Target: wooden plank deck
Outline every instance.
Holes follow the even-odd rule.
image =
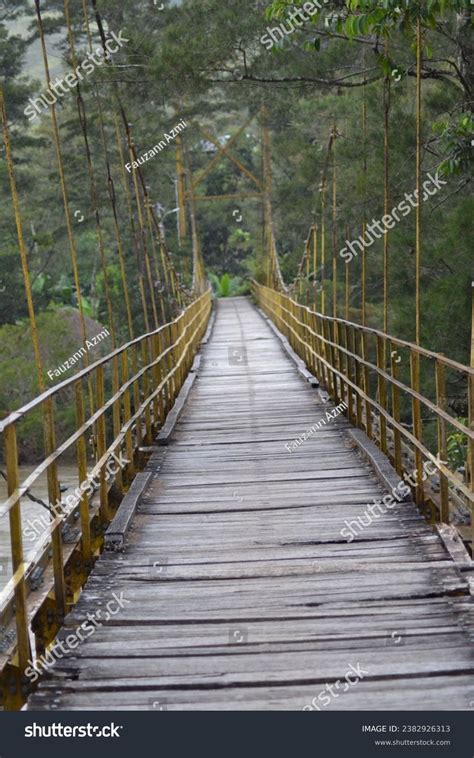
[[[321,709],[468,709],[474,707],[474,662],[472,653],[473,605],[468,585],[436,534],[427,526],[412,503],[401,503],[376,519],[350,543],[340,534],[345,522],[362,515],[368,503],[386,494],[345,433],[349,425],[343,416],[332,419],[292,453],[285,446],[332,409],[300,376],[263,318],[245,298],[220,301],[211,340],[203,350],[200,371],[160,467],[141,497],[124,552],[104,554],[97,564],[76,607],[60,635],[61,641],[101,610],[101,626],[53,666],[27,704],[31,710],[184,709],[302,709],[332,683],[334,695]],[[126,606],[107,621],[105,607],[114,595],[125,598]],[[354,666],[364,677],[350,687],[334,688]]]

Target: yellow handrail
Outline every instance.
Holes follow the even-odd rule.
[[[4,442],[8,499],[0,505],[0,517],[9,515],[12,562],[12,576],[0,595],[0,629],[9,630],[12,642],[0,647],[0,690],[4,707],[12,710],[21,706],[30,686],[25,673],[34,646],[36,655],[42,654],[54,639],[67,613],[75,602],[97,556],[102,549],[104,532],[140,464],[142,446],[151,444],[172,406],[188,372],[208,322],[211,308],[211,292],[209,288],[172,321],[127,343],[39,396],[0,422],[0,438]],[[51,451],[45,450],[43,459],[24,481],[20,483],[18,438],[18,427],[32,412],[49,403],[53,428],[57,428],[54,415],[54,403],[65,392],[75,400],[76,415],[74,431]],[[23,544],[24,527],[21,510],[21,498],[30,491],[45,473],[48,480],[49,521],[42,528],[40,544],[33,556],[25,556]],[[66,509],[61,499],[57,469],[58,463],[64,455],[75,455],[78,475],[78,487]],[[95,411],[85,418],[84,385],[95,387]],[[87,437],[92,431],[96,443],[93,460],[87,459]],[[43,583],[40,591],[33,592],[31,577],[36,573],[41,575]],[[73,525],[79,531],[65,543],[61,531]],[[110,474],[112,458],[121,465]]]
[[[469,481],[463,481],[457,472],[451,469],[447,460],[447,425],[464,435],[468,443],[468,461],[474,449],[473,418],[467,427],[446,411],[445,370],[454,371],[461,375],[466,384],[469,397],[474,396],[474,369],[422,347],[369,327],[314,311],[281,292],[253,282],[252,289],[258,305],[288,339],[293,348],[303,359],[336,401],[344,400],[348,407],[349,420],[364,430],[392,460],[400,476],[406,472],[402,459],[402,444],[413,453],[417,477],[414,492],[417,503],[434,505],[439,510],[440,520],[449,523],[449,486],[460,496],[472,512],[474,503],[473,476],[470,471]],[[433,500],[432,493],[428,498],[423,485],[423,459],[431,462],[439,472],[440,487],[439,502]],[[422,394],[420,387],[420,359],[429,359],[430,365],[434,369],[435,401]],[[433,454],[423,436],[422,407],[432,415],[437,425],[437,455]],[[403,381],[399,378],[401,357],[398,351],[407,353],[406,372],[409,378]],[[411,423],[402,423],[400,416],[400,400],[411,403],[411,410],[405,409]]]

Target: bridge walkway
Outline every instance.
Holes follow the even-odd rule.
[[[43,678],[26,706],[30,710],[185,709],[370,709],[467,709],[474,705],[473,656],[468,647],[473,626],[473,606],[468,584],[436,533],[427,525],[412,502],[399,503],[368,520],[367,505],[388,494],[354,444],[346,418],[303,380],[269,325],[246,298],[220,300],[212,336],[203,349],[199,373],[167,448],[154,454],[149,465],[155,471],[138,504],[123,552],[102,554],[60,636],[66,651]],[[345,523],[360,518],[368,525],[355,528],[356,536],[348,542]],[[72,649],[80,624],[94,631]],[[302,432],[325,420],[303,441]]]

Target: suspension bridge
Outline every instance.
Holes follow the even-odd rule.
[[[186,288],[168,251],[141,168],[125,176],[125,161],[137,164],[137,148],[118,88],[114,87],[118,117],[107,125],[99,91],[90,93],[100,127],[114,237],[130,338],[121,345],[108,282],[107,257],[95,162],[91,156],[86,101],[78,84],[76,94],[113,351],[48,389],[44,380],[7,105],[0,89],[3,134],[40,394],[0,422],[8,491],[0,515],[8,518],[12,573],[0,595],[0,689],[3,707],[8,710],[207,709],[324,709],[323,689],[332,684],[331,709],[469,709],[474,701],[472,648],[473,604],[472,528],[455,526],[458,511],[472,514],[474,483],[474,369],[421,346],[419,285],[421,209],[417,207],[415,343],[367,325],[365,277],[363,281],[360,323],[347,319],[347,287],[344,319],[337,301],[337,249],[332,249],[332,286],[316,272],[328,270],[325,215],[311,225],[295,282],[285,284],[280,269],[272,212],[271,146],[267,107],[261,109],[263,175],[258,177],[229,152],[239,132],[224,147],[206,131],[217,152],[205,172],[220,158],[231,159],[255,185],[251,195],[262,203],[263,229],[262,278],[252,282],[252,298],[231,298],[213,303],[197,229],[197,187],[203,175],[193,176],[185,135],[177,137],[176,161],[180,235],[191,225],[193,282]],[[83,340],[88,339],[57,109],[51,104],[51,124]],[[32,414],[40,414],[44,428],[44,456],[25,479],[20,476],[19,433]],[[25,552],[22,506],[28,497],[49,514],[48,524],[33,554]],[[465,391],[469,412],[467,427],[448,408],[446,383],[455,374]],[[468,439],[464,476],[449,463],[446,440],[451,429]],[[125,260],[134,254],[144,331],[137,335]],[[60,464],[67,456],[75,460],[78,488],[69,505],[61,493]],[[74,432],[60,436],[56,403],[65,395],[75,410]],[[328,170],[337,139],[337,127],[332,128],[320,188],[324,212]],[[40,3],[35,2],[47,85],[51,85]],[[115,159],[125,202],[125,218],[118,212]],[[71,57],[75,60],[74,31],[65,1]],[[47,479],[47,503],[35,496],[35,485]],[[421,375],[431,371],[433,392],[422,389]],[[90,19],[83,1],[85,30],[92,50]],[[97,11],[98,31],[105,49],[107,36]],[[333,175],[333,224],[337,224],[335,179]],[[110,458],[124,463],[110,475]],[[132,250],[125,244],[124,229],[131,231]],[[427,417],[436,434],[426,436]],[[419,159],[415,178],[421,187]]]

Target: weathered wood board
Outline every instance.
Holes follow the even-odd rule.
[[[202,351],[198,376],[168,442],[167,455],[140,498],[122,553],[104,554],[98,562],[74,611],[68,617],[59,639],[64,640],[91,616],[99,620],[90,636],[56,662],[29,700],[28,709],[161,710],[294,710],[319,702],[320,709],[469,709],[474,707],[474,661],[472,651],[474,608],[467,581],[469,570],[461,572],[437,534],[426,524],[411,501],[368,515],[367,506],[386,495],[373,471],[351,443],[345,416],[329,417],[333,408],[302,378],[272,330],[247,299],[220,300],[213,332]],[[357,682],[322,706],[318,695],[329,685],[343,679],[352,667],[363,673]],[[123,598],[124,607],[112,616],[106,608],[114,596]],[[323,418],[326,423],[309,434],[308,430]],[[341,533],[347,523],[356,525],[351,532]]]

